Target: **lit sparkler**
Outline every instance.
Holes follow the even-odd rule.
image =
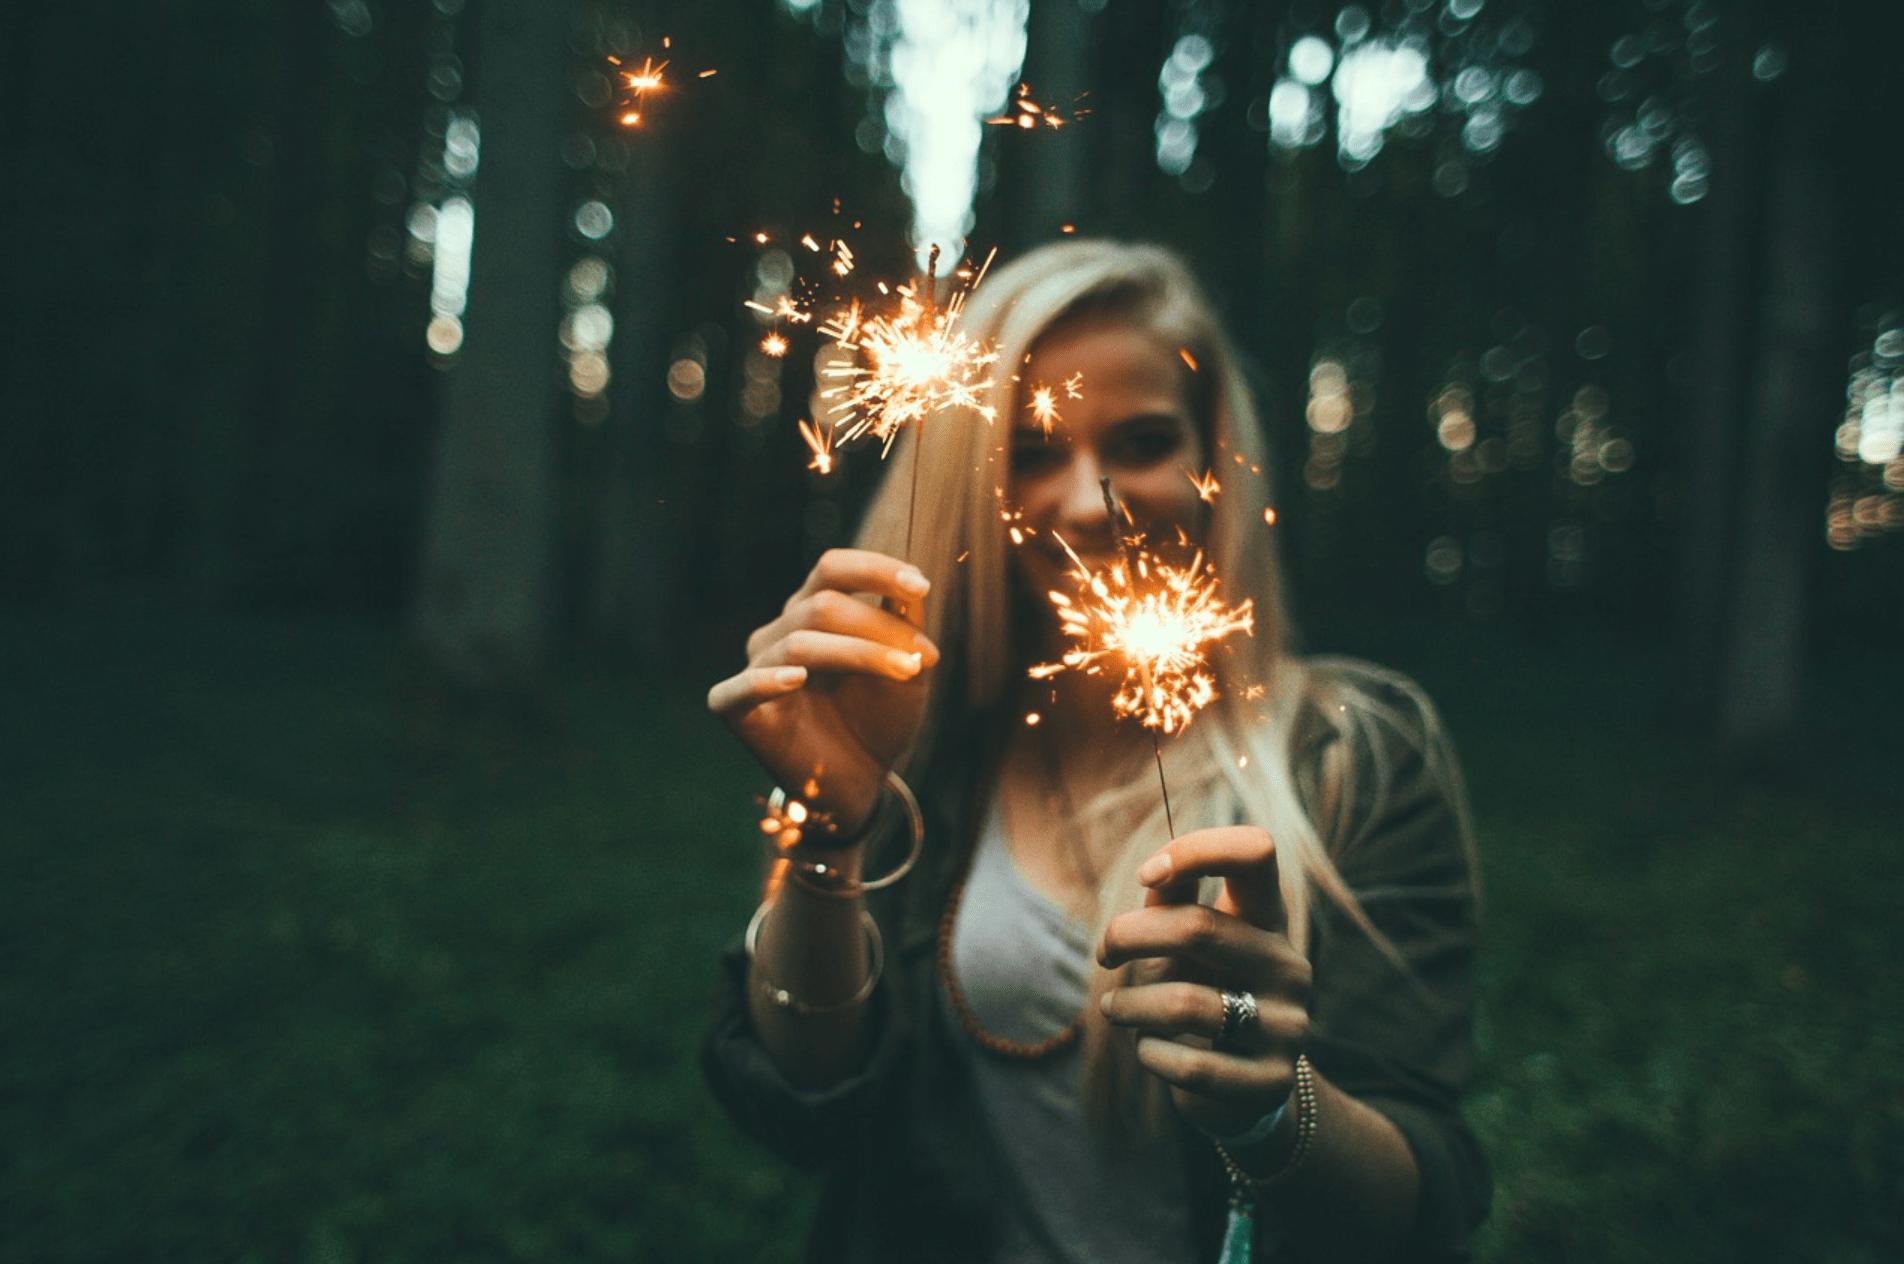
[[[1180,733],[1218,695],[1207,649],[1235,633],[1254,635],[1253,601],[1247,599],[1233,608],[1222,600],[1217,576],[1199,548],[1185,566],[1172,563],[1146,548],[1140,539],[1126,538],[1119,560],[1104,570],[1092,571],[1061,536],[1053,535],[1073,563],[1071,575],[1078,588],[1076,598],[1054,591],[1048,594],[1071,646],[1056,662],[1037,664],[1027,670],[1032,679],[1045,680],[1067,670],[1118,680],[1111,707],[1118,718],[1133,718],[1150,731],[1168,827],[1175,836],[1162,760],[1160,735]],[[1119,514],[1107,478],[1100,484],[1113,522]]]
[[[1047,679],[1069,669],[1096,676],[1117,675],[1120,683],[1112,704],[1116,714],[1169,736],[1182,731],[1217,695],[1215,680],[1209,668],[1206,647],[1236,633],[1253,634],[1253,603],[1247,599],[1235,608],[1222,601],[1215,572],[1198,549],[1187,565],[1174,564],[1139,546],[1128,551],[1107,570],[1092,572],[1061,537],[1056,537],[1074,563],[1072,575],[1080,590],[1076,599],[1056,591],[1048,595],[1073,646],[1055,662],[1035,665],[1028,672],[1033,679]]]
[[[993,383],[990,369],[998,357],[990,347],[968,335],[959,321],[964,304],[991,261],[992,256],[942,304],[933,302],[932,264],[918,281],[891,289],[895,301],[891,309],[870,314],[858,300],[836,313],[820,328],[838,347],[857,353],[854,362],[829,366],[820,372],[830,383],[819,394],[833,409],[833,422],[845,442],[869,436],[881,442],[883,455],[903,428],[949,408],[969,409],[991,423],[997,411],[983,400]]]

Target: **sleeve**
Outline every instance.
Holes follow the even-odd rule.
[[[891,964],[867,1001],[874,1038],[866,1064],[859,1072],[824,1090],[795,1088],[779,1071],[754,1033],[747,999],[748,959],[738,936],[722,952],[714,1019],[702,1042],[701,1064],[711,1090],[739,1128],[797,1167],[820,1167],[844,1156],[877,1113],[897,1080],[908,1028]]]
[[[1316,1067],[1330,1082],[1390,1118],[1411,1148],[1420,1177],[1416,1220],[1408,1258],[1434,1261],[1467,1259],[1469,1237],[1488,1212],[1492,1183],[1484,1155],[1459,1111],[1459,1100],[1472,1071],[1476,893],[1459,767],[1426,698],[1407,681],[1378,682],[1346,741],[1350,779],[1331,846],[1340,874],[1389,950],[1325,897],[1320,902],[1312,957],[1315,973],[1309,1053]]]

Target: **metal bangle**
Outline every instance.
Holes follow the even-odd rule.
[[[869,913],[862,911],[861,916],[868,942],[870,961],[866,978],[853,995],[841,1001],[823,1005],[816,1005],[802,1000],[772,981],[759,966],[756,953],[760,927],[774,902],[769,900],[759,906],[747,926],[743,943],[747,958],[754,966],[759,989],[764,997],[778,1007],[800,1017],[817,1016],[847,1011],[869,999],[883,971],[883,940],[876,922]]]
[[[896,771],[889,770],[885,775],[885,784],[899,801],[907,817],[911,838],[908,854],[894,870],[870,882],[836,879],[837,867],[822,861],[803,861],[787,856],[787,876],[804,889],[818,896],[835,899],[855,899],[866,893],[881,890],[896,884],[910,872],[921,855],[925,833],[922,811],[913,793]],[[777,787],[773,795],[785,797]],[[877,809],[869,822],[877,818]]]

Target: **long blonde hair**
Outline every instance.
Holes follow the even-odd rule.
[[[1022,676],[1023,629],[1014,627],[1008,536],[999,505],[1009,481],[1009,430],[1020,400],[1011,376],[1041,337],[1065,320],[1087,316],[1129,322],[1181,355],[1205,444],[1222,481],[1203,544],[1230,599],[1250,598],[1256,610],[1255,635],[1215,662],[1221,698],[1168,750],[1173,802],[1181,826],[1216,824],[1226,788],[1245,820],[1266,828],[1275,840],[1291,942],[1308,945],[1313,894],[1319,891],[1382,943],[1339,873],[1300,795],[1292,764],[1292,742],[1305,707],[1340,729],[1370,710],[1338,701],[1343,674],[1317,672],[1292,654],[1276,551],[1261,511],[1271,502],[1267,454],[1247,381],[1210,302],[1180,259],[1158,246],[1070,239],[1038,248],[988,276],[963,315],[966,332],[995,348],[1000,369],[986,402],[997,414],[991,425],[972,412],[946,413],[902,431],[859,533],[858,546],[906,557],[933,581],[924,631],[947,652],[933,683],[923,737],[908,757],[909,767],[923,764],[949,728],[999,714]],[[1157,1136],[1165,1116],[1162,1084],[1136,1067],[1133,1041],[1100,1018],[1097,995],[1127,978],[1121,971],[1098,970],[1083,1014],[1084,1085],[1092,1119],[1120,1136]],[[1114,915],[1142,902],[1134,869],[1166,836],[1161,800],[1152,795],[1101,879],[1095,939]],[[1316,815],[1330,818],[1354,792],[1343,741],[1325,750]],[[909,463],[917,458],[920,494],[913,500]],[[1210,882],[1200,896],[1208,903],[1221,884]]]

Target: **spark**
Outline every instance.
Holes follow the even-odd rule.
[[[618,84],[617,106],[619,123],[626,129],[638,128],[643,122],[643,111],[650,97],[663,95],[668,91],[667,70],[673,58],[664,58],[658,61],[651,55],[644,57],[640,65],[631,67],[619,57],[611,55],[606,60],[616,68],[613,76]],[[715,68],[696,72],[695,78],[702,81],[719,73]],[[663,51],[672,50],[671,37],[664,37],[661,44]]]
[[[1205,503],[1214,504],[1216,498],[1222,489],[1212,470],[1208,470],[1200,477],[1192,471],[1186,468],[1185,472],[1192,485],[1197,491],[1199,498]]]
[[[1088,116],[1091,110],[1074,108],[1068,115],[1056,106],[1040,104],[1032,98],[1030,84],[1021,82],[1017,86],[1006,113],[985,120],[988,124],[1015,127],[1021,130],[1058,129]],[[1072,104],[1083,99],[1083,93]]]
[[[1093,572],[1061,537],[1056,537],[1074,564],[1070,573],[1077,589],[1076,598],[1056,591],[1047,594],[1072,645],[1056,662],[1034,665],[1027,673],[1034,679],[1047,679],[1065,670],[1118,678],[1119,686],[1112,705],[1115,713],[1166,735],[1181,732],[1217,695],[1216,682],[1207,662],[1206,648],[1236,633],[1254,634],[1253,601],[1232,607],[1222,601],[1216,574],[1199,549],[1185,566],[1173,563],[1140,545],[1130,545],[1110,567]]]
[[[760,345],[760,349],[763,354],[772,358],[782,358],[790,347],[786,338],[777,332],[765,336]]]
[[[1027,405],[1028,409],[1040,424],[1046,437],[1050,436],[1054,424],[1062,419],[1057,400],[1059,390],[1063,391],[1066,398],[1073,400],[1081,399],[1082,371],[1075,373],[1056,387],[1040,384],[1033,388]]]
[[[802,419],[798,424],[799,434],[812,454],[807,467],[824,476],[832,471],[835,461],[833,454],[833,430],[830,426],[824,431],[812,421]]]
[[[1277,520],[1277,511],[1272,507],[1266,507],[1263,512],[1263,519],[1267,525],[1274,525]]]
[[[1197,361],[1187,348],[1180,347],[1178,350],[1178,355],[1191,371],[1194,373],[1199,371],[1199,366]]]
[[[1025,714],[1024,723],[1029,727],[1036,727],[1041,721],[1041,717],[1040,713],[1033,711]]]
[[[831,824],[831,815],[825,811],[814,809],[801,799],[789,796],[776,808],[772,800],[761,799],[763,814],[758,827],[782,852],[796,847],[808,830],[827,831]],[[801,789],[809,799],[818,795],[819,788],[816,779],[810,777]]]

